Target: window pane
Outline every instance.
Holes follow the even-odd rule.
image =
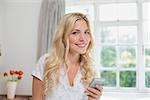
[[[101,65],[104,67],[115,67],[116,65],[116,48],[112,46],[113,47],[107,46],[103,46],[101,50]]]
[[[136,65],[136,52],[135,47],[131,47],[127,46],[129,47],[123,46],[119,48],[119,52],[120,50],[119,55],[119,63],[120,65],[119,66],[123,68],[134,68]]]
[[[106,5],[101,5],[99,6],[100,20],[103,21],[117,20],[117,9],[116,4],[104,4]]]
[[[137,18],[137,10],[136,3],[122,3],[118,4],[104,4],[99,6],[100,20],[103,21],[119,20],[136,20]]]
[[[137,27],[135,26],[121,26],[119,27],[118,28],[119,42],[120,43],[137,43]]]
[[[102,71],[101,73],[101,77],[104,78],[105,81],[104,86],[111,87],[115,87],[116,85],[116,72],[114,71]]]
[[[150,88],[150,71],[147,71],[145,74],[145,86],[148,88]]]
[[[145,48],[145,67],[149,67],[150,69],[150,48],[146,47],[148,48]]]
[[[150,44],[150,27],[149,29],[150,25],[150,3],[143,3],[143,29],[144,37],[143,35],[144,39],[143,39],[145,44]]]
[[[120,26],[116,27],[101,27],[100,31],[101,39],[100,38],[102,44],[103,43],[117,43],[118,40],[118,43],[121,43],[119,44],[123,43],[130,44],[128,43],[136,44],[137,42],[137,27],[135,26]]]
[[[143,19],[146,20],[150,18],[150,2],[147,2],[143,3]]]
[[[117,37],[117,28],[115,27],[102,27],[100,31],[101,37],[101,43],[116,43]]]
[[[144,33],[143,38],[144,38],[143,41],[144,39],[144,44],[150,44],[150,27],[149,29],[150,25],[150,19],[148,22],[148,20],[144,20],[146,21],[143,21],[143,35]]]
[[[120,87],[136,87],[136,72],[134,71],[121,71],[120,74]]]

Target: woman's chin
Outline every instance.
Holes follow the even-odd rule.
[[[86,52],[86,50],[83,50],[79,51],[79,54],[85,54]]]

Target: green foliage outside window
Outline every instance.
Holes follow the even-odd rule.
[[[101,43],[114,43],[115,42],[115,38],[111,38],[110,38],[111,30],[110,30],[107,28],[103,28],[101,32],[100,33],[102,38],[101,39]],[[112,34],[111,36],[112,37]]]
[[[103,47],[101,51],[101,65],[104,67],[115,67],[116,65],[116,52],[115,47]]]
[[[132,68],[136,66],[136,62],[135,59],[136,55],[135,48],[121,48],[120,53],[121,51],[120,55],[120,59],[121,63],[120,62],[120,67],[127,68],[127,67]]]
[[[150,67],[150,49],[145,49],[145,65],[146,67]]]
[[[120,58],[121,64],[120,62],[120,67],[125,68],[132,68],[136,66],[135,60],[136,56],[135,49],[133,48],[129,48],[125,47],[127,48],[121,48],[120,51]],[[101,65],[104,67],[115,67],[116,65],[116,51],[115,47],[111,46],[104,46],[101,51]],[[134,71],[121,71],[120,74],[120,87],[135,87],[136,85],[136,72]],[[101,73],[101,77],[105,79],[106,83],[105,81],[105,86],[109,86],[114,87],[116,86],[116,72],[114,71],[102,71]]]
[[[136,72],[134,71],[121,71],[120,74],[120,86],[123,87],[136,87]]]
[[[102,72],[101,73],[101,77],[105,79],[105,81],[104,86],[113,87],[117,86],[116,85],[116,72],[114,71],[104,71]]]
[[[145,86],[148,88],[150,88],[150,71],[147,71],[145,74]]]

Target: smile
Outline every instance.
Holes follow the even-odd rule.
[[[74,44],[76,45],[80,48],[82,48],[86,47],[86,43],[81,43],[83,44]]]

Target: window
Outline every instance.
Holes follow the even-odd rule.
[[[150,27],[150,2],[143,0],[133,1],[135,0],[127,0],[129,1],[123,0],[106,0],[108,1],[103,0],[97,1],[99,0],[92,0],[91,2],[87,0],[81,0],[81,2],[79,3],[72,2],[76,5],[67,5],[66,12],[73,12],[75,11],[82,12],[87,15],[90,19],[92,26],[94,34],[95,40],[95,44],[94,51],[93,55],[95,59],[95,65],[99,70],[99,76],[105,79],[105,86],[108,90],[111,89],[120,89],[120,91],[123,91],[124,89],[128,89],[132,91],[136,90],[137,91],[145,91],[150,88]]]
[[[144,65],[145,79],[145,86],[148,88],[150,88],[150,2],[148,3],[143,3],[143,31],[144,37],[143,35],[144,39],[143,37],[144,43]]]
[[[99,44],[100,52],[100,69],[101,73],[100,74],[106,81],[105,86],[110,87],[123,88],[125,87],[136,88],[137,84],[136,80],[137,74],[137,35],[138,37],[137,28],[137,24],[134,22],[137,22],[137,8],[136,3],[111,3],[107,4],[100,4],[98,10],[99,8],[99,26],[98,24],[100,30],[96,33],[101,35],[98,37],[102,39],[99,40],[101,40]],[[112,77],[109,76],[114,76]]]
[[[98,18],[102,21],[106,21],[117,20],[133,20],[137,19],[137,11],[136,4],[134,3],[112,3],[110,4],[100,4],[99,9],[100,17]]]

